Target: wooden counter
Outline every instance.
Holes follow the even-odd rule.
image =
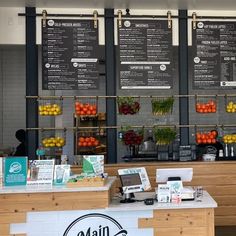
[[[83,210],[104,208],[108,207],[114,190],[113,186],[115,178],[110,177],[104,187],[94,187],[72,188],[68,188],[61,186],[54,186],[51,188],[28,188],[23,186],[15,187],[5,187],[2,189],[0,189],[0,236],[6,236],[10,235],[10,223],[22,223],[26,222],[26,214],[29,212],[52,211],[77,210]]]
[[[143,229],[149,228],[153,228],[153,236],[215,236],[214,223],[214,210],[217,206],[217,204],[208,193],[204,190],[202,202],[190,201],[183,201],[179,204],[173,203],[159,203],[155,202],[154,205],[146,205],[142,202],[136,202],[132,204],[121,204],[116,200],[112,201],[109,207],[109,212],[121,210],[126,212],[135,211],[146,211],[151,209],[153,212],[152,217],[148,217],[144,218],[140,217],[138,220],[138,228]],[[137,199],[154,198],[156,194],[152,193],[136,193],[135,196]]]
[[[152,205],[145,205],[142,200],[149,198],[155,198],[155,193],[151,192],[143,193],[136,193],[135,197],[138,201],[133,203],[125,204],[120,203],[120,198],[114,197],[107,207],[101,204],[100,195],[95,195],[103,191],[100,189],[88,191],[85,188],[74,190],[64,188],[48,189],[41,190],[40,192],[27,190],[27,193],[20,193],[20,188],[18,189],[4,189],[0,192],[1,202],[0,208],[1,212],[0,222],[1,236],[24,236],[71,236],[75,235],[82,236],[90,236],[94,235],[101,236],[118,235],[129,236],[127,235],[148,236],[214,236],[214,210],[218,205],[207,192],[203,192],[203,197],[201,201],[186,201],[179,203],[160,203],[156,202]],[[48,202],[45,194],[53,194],[54,200],[49,196]],[[24,196],[17,194],[25,194]],[[89,201],[93,202],[91,205]]]
[[[236,225],[236,161],[217,161],[215,162],[164,162],[126,163],[112,164],[106,165],[105,170],[108,174],[113,176],[117,175],[117,170],[123,168],[127,168],[145,166],[149,176],[152,187],[156,187],[155,177],[157,168],[178,168],[193,167],[193,180],[187,185],[196,186],[203,186],[204,189],[208,191],[218,204],[218,207],[215,211],[215,222],[216,226]],[[73,167],[72,171],[76,172],[80,172],[80,167]],[[119,181],[117,181],[117,187],[121,186],[120,185]]]

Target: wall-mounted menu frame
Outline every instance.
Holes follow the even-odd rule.
[[[168,28],[168,20],[152,20],[136,19],[132,20],[128,19],[121,20],[121,27],[118,26],[118,34],[119,60],[119,71],[120,89],[171,89],[173,86],[173,56],[172,33],[172,28]]]
[[[45,28],[42,21],[42,88],[45,90],[78,90],[99,89],[98,53],[98,27],[94,28],[94,20],[62,19],[48,19],[47,18]]]
[[[193,89],[219,89],[223,88],[228,89],[236,89],[236,22],[231,21],[198,21],[196,25],[196,29],[192,29],[192,49],[193,55],[191,59],[191,65],[193,73]]]

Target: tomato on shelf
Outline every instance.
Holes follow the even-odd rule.
[[[90,136],[91,137],[79,137],[78,141],[77,145],[78,143],[78,147],[95,147],[99,145],[100,144],[99,140],[94,137]]]
[[[196,136],[196,143],[199,144],[215,144],[216,142],[217,136],[217,134],[218,136],[217,131],[213,130],[214,131],[204,132],[197,132],[195,138]]]
[[[78,101],[76,101],[75,104],[75,114],[81,116],[93,116],[97,115],[97,105],[95,104],[86,103],[82,103]]]
[[[217,109],[217,106],[215,101],[211,100],[209,100],[209,101],[205,103],[199,102],[196,103],[196,112],[201,113],[216,113]]]

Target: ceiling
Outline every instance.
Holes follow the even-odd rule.
[[[236,10],[236,0],[0,0],[0,7],[23,7],[28,6],[28,7],[51,8],[94,8],[113,8],[118,9],[116,8],[145,9],[185,9],[208,10],[227,10],[232,11]]]

